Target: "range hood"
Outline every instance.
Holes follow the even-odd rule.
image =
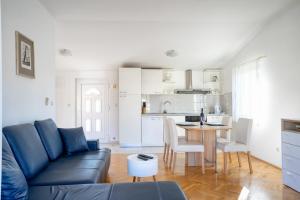
[[[185,71],[186,75],[186,89],[175,89],[174,92],[176,94],[210,94],[211,92],[210,90],[206,89],[193,89],[193,71],[191,70],[187,70]]]

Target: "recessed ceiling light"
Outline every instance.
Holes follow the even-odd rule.
[[[175,50],[169,50],[165,52],[165,55],[169,57],[174,57],[178,56],[178,52]]]
[[[72,56],[72,54],[71,50],[67,49],[60,49],[59,51],[62,56]]]

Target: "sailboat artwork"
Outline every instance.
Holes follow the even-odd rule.
[[[28,38],[20,33],[18,32],[16,32],[16,53],[17,59],[16,57],[17,65],[17,75],[23,76],[34,79],[35,77],[34,55],[34,45],[33,41]]]
[[[21,60],[22,58],[21,65],[22,67],[29,70],[31,69],[31,54],[30,45],[29,45],[22,41],[21,44],[21,57],[22,55]]]

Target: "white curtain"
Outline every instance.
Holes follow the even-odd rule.
[[[249,62],[236,66],[233,70],[233,120],[236,121],[242,117],[248,118],[255,119],[260,108],[259,103],[260,86],[259,82],[259,71],[260,59],[258,59],[253,61]]]

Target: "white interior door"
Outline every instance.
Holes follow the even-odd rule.
[[[87,139],[98,139],[102,142],[108,142],[108,114],[108,89],[107,85],[103,84],[82,84],[81,87],[81,124],[84,129]]]

